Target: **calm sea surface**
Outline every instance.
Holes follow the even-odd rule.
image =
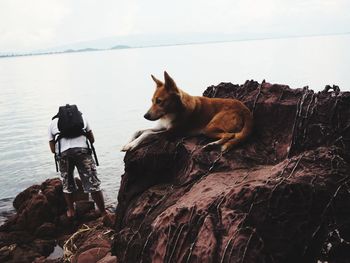
[[[350,35],[232,42],[228,43],[146,48],[41,56],[6,58],[0,59],[0,221],[4,220],[4,215],[11,212],[13,198],[21,191],[30,186],[58,176],[48,145],[47,130],[52,116],[56,114],[59,106],[67,103],[76,104],[89,120],[96,137],[95,145],[100,163],[98,170],[108,204],[116,204],[117,194],[123,169],[123,154],[120,150],[135,130],[155,125],[143,119],[143,115],[150,105],[150,99],[155,86],[149,75],[153,74],[161,78],[165,69],[176,80],[178,85],[193,95],[201,95],[207,86],[222,82],[243,83],[247,79],[264,80],[273,83],[287,84],[294,88],[299,88],[307,85],[314,90],[320,90],[327,84],[338,84],[342,90],[350,90]]]

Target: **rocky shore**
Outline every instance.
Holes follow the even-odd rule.
[[[338,87],[328,87],[322,92],[316,93],[306,87],[302,89],[292,89],[285,85],[248,81],[242,85],[227,83],[209,87],[203,95],[210,97],[239,98],[254,112],[255,131],[247,142],[225,154],[213,149],[209,151],[202,148],[209,141],[203,137],[168,138],[161,136],[151,138],[138,148],[125,155],[125,170],[119,191],[113,252],[120,262],[310,262],[348,262],[350,255],[350,196],[349,192],[350,166],[350,92],[340,92]]]
[[[337,86],[327,86],[324,91],[316,93],[306,87],[302,89],[292,89],[287,86],[262,82],[248,81],[242,85],[223,83],[207,88],[203,96],[214,97],[239,98],[254,112],[254,131],[248,141],[223,155],[218,149],[203,149],[204,145],[210,141],[204,137],[188,137],[168,138],[164,136],[151,137],[139,147],[125,155],[125,172],[122,178],[116,211],[115,223],[107,222],[97,216],[86,195],[80,192],[76,197],[79,216],[74,222],[67,220],[60,179],[51,179],[27,189],[14,199],[16,214],[0,227],[0,262],[144,262],[255,262],[348,262],[350,257],[350,92],[341,92]]]
[[[31,262],[42,263],[75,262],[73,263],[90,262],[98,262],[109,263],[116,262],[116,258],[110,254],[112,237],[114,232],[112,228],[114,216],[107,220],[101,217],[95,212],[94,203],[88,200],[88,195],[82,192],[80,181],[77,182],[80,187],[80,191],[75,194],[77,217],[73,220],[69,220],[66,216],[66,206],[63,195],[61,182],[59,178],[45,180],[41,185],[34,185],[19,194],[14,200],[13,205],[16,210],[16,214],[11,217],[4,225],[0,226],[0,262],[26,263]]]

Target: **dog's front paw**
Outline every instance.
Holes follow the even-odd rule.
[[[122,152],[126,152],[131,150],[135,147],[130,143],[127,143],[129,144],[124,145],[122,149],[121,150]]]
[[[132,141],[136,139],[142,135],[145,131],[146,130],[140,130],[136,132],[135,132],[132,137],[131,141]]]

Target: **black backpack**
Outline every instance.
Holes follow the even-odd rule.
[[[59,133],[55,135],[56,139],[55,138],[55,143],[59,142],[58,143],[58,147],[59,151],[58,156],[61,156],[61,151],[60,138],[73,138],[78,137],[82,135],[87,136],[87,134],[84,128],[84,121],[82,117],[82,113],[78,109],[77,105],[71,105],[67,104],[64,106],[59,107],[59,112],[52,119],[58,118],[58,127]],[[97,167],[99,164],[96,153],[95,149],[92,143],[89,144],[89,141],[86,136],[86,142],[89,149],[94,155]],[[55,155],[56,170],[58,173],[58,168],[57,164],[56,153]]]
[[[79,111],[77,106],[75,105],[71,105],[67,104],[64,106],[59,107],[59,111],[57,115],[55,115],[52,119],[58,118],[58,122],[59,138],[73,138],[78,137],[85,134],[84,126],[84,122],[82,117],[82,113]]]

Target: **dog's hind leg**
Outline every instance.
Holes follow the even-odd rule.
[[[203,134],[207,137],[214,139],[216,139],[216,141],[207,144],[204,148],[210,148],[214,146],[218,146],[223,145],[229,141],[234,139],[236,134],[235,132],[241,129],[242,125],[243,125],[243,121],[240,115],[234,112],[221,112],[215,116],[212,120],[206,127],[203,131]]]
[[[250,133],[251,132],[249,129],[248,133],[245,129],[242,129],[242,131],[235,133],[233,138],[224,143],[221,147],[221,151],[224,152],[226,152],[230,150],[231,148],[244,141]]]
[[[213,147],[225,144],[228,141],[234,138],[235,134],[233,133],[218,133],[214,134],[205,134],[207,137],[216,139],[219,138],[218,140],[211,142],[205,145],[203,148],[209,149]]]
[[[222,152],[226,152],[230,150],[233,147],[244,141],[251,132],[251,127],[247,126],[246,126],[239,132],[234,134],[234,137],[223,144],[221,148]]]
[[[244,115],[244,124],[241,130],[235,134],[234,138],[231,139],[222,145],[221,149],[223,152],[227,152],[228,151],[233,147],[238,144],[246,140],[249,135],[251,134],[253,127],[253,122],[252,115],[249,111],[245,111],[243,117]]]
[[[241,142],[241,140],[237,138],[234,138],[230,140],[225,143],[221,146],[221,150],[222,152],[226,152],[230,150],[233,147]]]

